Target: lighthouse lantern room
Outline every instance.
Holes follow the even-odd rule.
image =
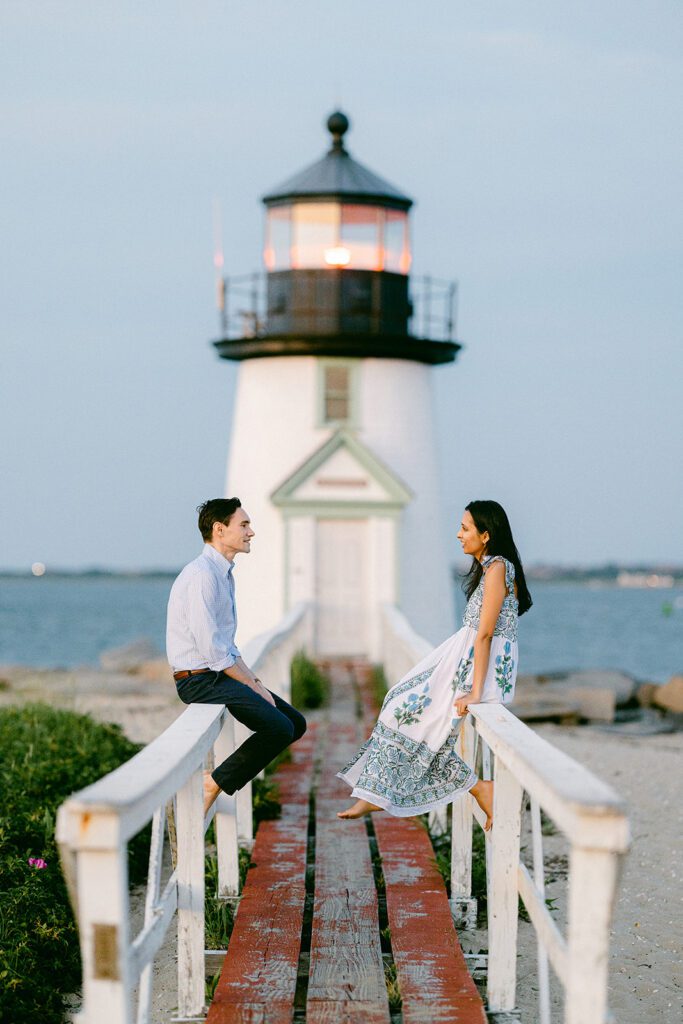
[[[251,516],[256,535],[249,560],[239,567],[240,643],[272,627],[299,601],[311,602],[315,608],[314,649],[321,655],[374,655],[378,650],[381,605],[398,604],[418,631],[435,641],[453,631],[453,608],[449,581],[452,550],[443,543],[432,374],[434,365],[453,361],[460,346],[453,340],[455,284],[428,278],[417,283],[408,276],[411,261],[409,215],[412,200],[351,157],[343,142],[350,121],[338,111],[327,120],[333,143],[323,158],[266,194],[265,273],[223,280],[222,337],[214,343],[221,357],[239,361],[228,466],[227,494],[239,496]]]

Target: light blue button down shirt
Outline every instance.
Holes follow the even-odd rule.
[[[205,544],[202,553],[182,570],[172,587],[168,603],[166,641],[168,660],[174,671],[196,669],[207,667],[215,672],[232,666],[241,654],[234,642],[237,623],[234,580],[232,574],[234,564],[222,555],[211,545]]]

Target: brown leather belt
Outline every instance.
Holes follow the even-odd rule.
[[[186,670],[180,671],[173,673],[173,677],[175,681],[179,681],[193,675],[199,674],[203,674],[213,671],[207,667],[195,670]]]

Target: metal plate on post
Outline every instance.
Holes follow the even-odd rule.
[[[93,924],[93,945],[94,979],[99,980],[111,980],[116,981],[120,979],[118,956],[118,929],[116,925],[108,924]]]

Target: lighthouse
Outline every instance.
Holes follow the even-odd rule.
[[[220,357],[239,362],[228,461],[226,494],[239,496],[250,515],[256,535],[250,556],[238,566],[240,644],[270,629],[295,605],[306,601],[314,608],[313,647],[318,655],[378,655],[382,605],[397,605],[417,632],[435,642],[454,632],[454,613],[450,579],[453,542],[445,543],[437,454],[438,429],[432,383],[439,365],[454,361],[460,345],[453,339],[455,284],[411,277],[410,198],[352,157],[345,144],[350,120],[338,111],[326,121],[332,143],[323,157],[265,194],[264,271],[223,280],[222,336],[213,343]]]

